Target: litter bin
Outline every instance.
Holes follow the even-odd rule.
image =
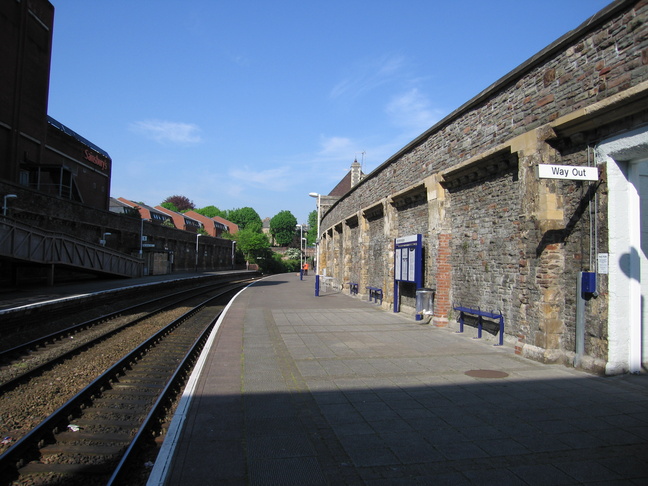
[[[416,311],[417,317],[424,315],[432,316],[434,313],[434,298],[435,290],[428,288],[421,288],[416,290]]]

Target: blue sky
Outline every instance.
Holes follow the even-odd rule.
[[[199,207],[214,205],[224,210],[252,206],[263,219],[288,209],[303,223],[317,202],[308,193],[328,194],[343,177],[356,157],[367,174],[417,136],[530,57],[610,3],[606,0],[464,0],[460,2],[425,0],[319,1],[266,0],[50,0],[56,8],[49,99],[49,114],[108,152],[113,160],[111,195],[156,205],[171,195],[185,195]]]

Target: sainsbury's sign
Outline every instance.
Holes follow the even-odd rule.
[[[84,158],[95,165],[96,165],[103,170],[108,170],[108,162],[97,155],[91,151],[87,149],[84,152]]]

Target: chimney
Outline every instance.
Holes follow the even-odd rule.
[[[362,172],[360,163],[358,163],[357,159],[355,159],[351,166],[351,187],[353,187],[359,183],[361,181],[362,177]]]

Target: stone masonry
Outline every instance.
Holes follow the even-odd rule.
[[[572,31],[571,31],[429,129],[364,178],[321,215],[320,267],[342,282],[359,282],[360,298],[366,298],[365,286],[382,286],[385,296],[383,307],[393,308],[394,238],[422,233],[424,242],[424,286],[436,289],[434,325],[454,325],[453,304],[502,312],[506,318],[505,340],[517,343],[520,353],[540,361],[572,364],[574,355],[575,283],[580,271],[592,271],[592,248],[607,251],[607,218],[605,165],[599,166],[600,181],[538,179],[535,167],[540,164],[595,166],[592,148],[603,139],[648,123],[648,1],[618,0]],[[601,372],[607,358],[607,279],[601,275],[599,296],[587,304],[585,351],[588,359],[582,366]],[[406,286],[401,294],[401,312],[413,312],[415,289]]]

